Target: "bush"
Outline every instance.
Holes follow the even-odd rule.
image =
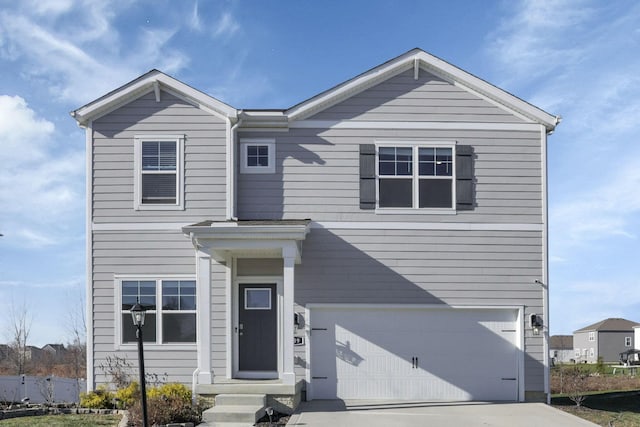
[[[156,396],[147,398],[147,407],[148,421],[149,425],[192,422],[196,424],[200,423],[201,417],[199,409],[192,406],[190,401],[185,401],[184,397],[174,396]],[[129,411],[130,415],[130,425],[137,426],[142,426],[142,412],[140,399],[136,401]]]
[[[108,390],[103,386],[99,386],[97,390],[86,393],[80,393],[80,403],[81,407],[89,408],[94,409],[113,409],[113,401],[114,397],[113,393]]]
[[[174,398],[172,397],[178,398],[184,401],[185,403],[190,404],[192,395],[190,390],[184,385],[179,383],[169,383],[158,387],[151,388],[147,393],[148,399],[157,398]]]
[[[140,388],[137,382],[132,382],[126,387],[119,389],[115,392],[115,397],[118,403],[119,409],[125,409],[131,407],[134,403],[134,402],[140,398]]]

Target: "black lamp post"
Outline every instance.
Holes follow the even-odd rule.
[[[142,327],[144,324],[144,320],[146,311],[138,302],[130,309],[133,320],[133,322],[137,329],[136,333],[138,344],[139,368],[141,395],[141,399],[143,422],[143,427],[148,427],[147,414],[146,388],[144,362],[143,347],[143,340]]]

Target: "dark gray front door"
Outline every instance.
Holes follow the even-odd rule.
[[[239,323],[238,328],[239,350],[239,371],[277,371],[277,321],[276,284],[239,284]]]

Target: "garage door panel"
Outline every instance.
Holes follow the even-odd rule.
[[[442,400],[517,400],[518,383],[516,379],[518,370],[515,324],[517,313],[513,310],[468,310],[452,309],[446,310],[420,309],[410,310],[388,309],[332,309],[312,310],[311,360],[312,398]]]

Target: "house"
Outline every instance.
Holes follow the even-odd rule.
[[[603,362],[615,362],[619,361],[620,353],[634,348],[634,327],[640,326],[639,323],[620,318],[609,318],[577,330],[573,333],[574,357],[577,361],[588,363],[596,363],[601,356]]]
[[[560,363],[566,363],[575,362],[573,343],[573,335],[555,335],[550,337],[549,342],[549,354],[553,365]]]
[[[47,344],[42,347],[43,354],[48,354],[49,359],[56,362],[62,361],[67,351],[63,344]]]
[[[87,243],[89,323],[88,348],[88,388],[109,380],[99,367],[111,354],[136,360],[136,337],[129,310],[137,301],[147,309],[144,329],[146,369],[192,386],[204,396],[249,393],[264,395],[269,403],[289,412],[301,399],[493,400],[520,401],[546,400],[549,395],[547,205],[546,156],[547,138],[560,119],[420,49],[414,49],[286,110],[238,110],[156,69],[70,113],[86,131],[87,161]]]

